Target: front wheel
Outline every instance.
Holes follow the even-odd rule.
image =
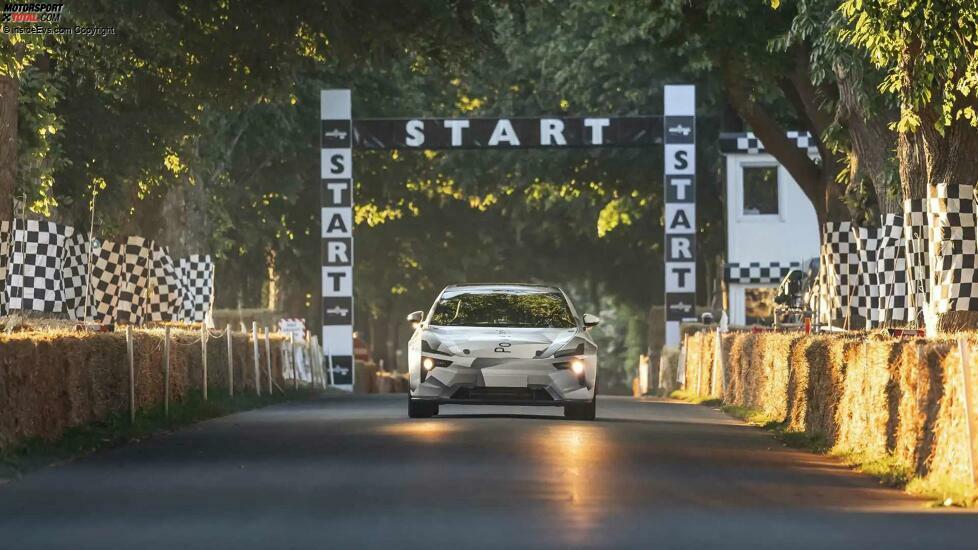
[[[408,412],[409,418],[428,418],[438,414],[439,411],[438,402],[413,399],[409,398]]]
[[[596,414],[596,398],[588,402],[579,404],[568,404],[564,406],[564,417],[575,420],[579,420],[594,421]]]

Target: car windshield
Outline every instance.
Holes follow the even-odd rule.
[[[440,326],[516,327],[537,328],[570,328],[576,325],[569,308],[562,294],[558,292],[486,292],[461,292],[445,296],[437,303],[430,324]]]

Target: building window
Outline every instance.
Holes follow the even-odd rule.
[[[743,166],[743,215],[778,215],[779,209],[778,166]]]
[[[776,293],[776,288],[745,288],[745,320],[746,324],[770,324],[772,320],[775,305],[774,300]]]

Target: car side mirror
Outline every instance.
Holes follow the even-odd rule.
[[[421,323],[424,317],[424,311],[414,311],[406,317],[407,321],[415,325]]]
[[[585,328],[590,328],[595,326],[600,323],[600,318],[594,315],[587,313],[583,314],[583,324]]]

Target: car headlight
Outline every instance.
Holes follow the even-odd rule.
[[[570,368],[575,374],[579,376],[583,374],[585,369],[585,365],[583,361],[579,359],[574,359],[570,364]]]
[[[422,382],[426,379],[427,373],[435,368],[439,367],[443,368],[451,365],[452,361],[445,359],[438,358],[427,356],[421,356],[421,364],[420,377]]]

